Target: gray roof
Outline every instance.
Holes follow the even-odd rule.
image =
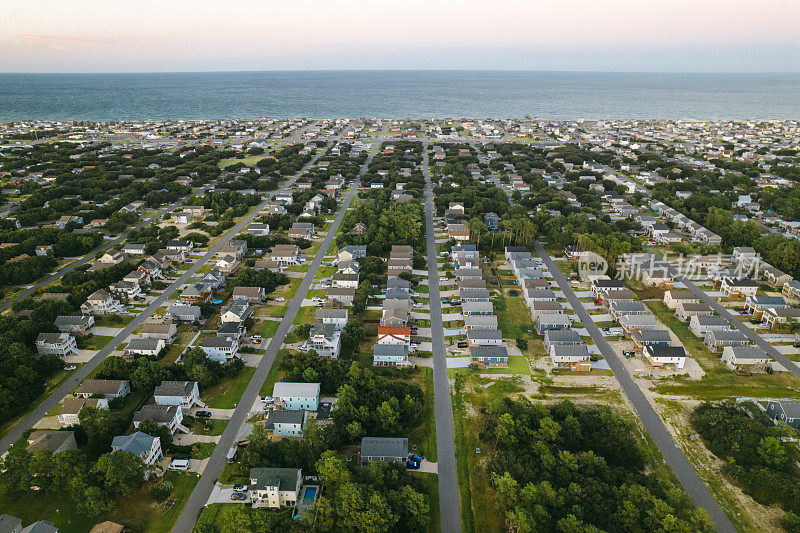
[[[315,312],[315,319],[321,319],[328,318],[335,319],[348,318],[348,309],[322,308],[318,308]]]
[[[720,316],[714,315],[709,315],[705,316],[701,315],[693,316],[691,320],[696,321],[698,325],[703,326],[730,326],[729,322],[724,318]]]
[[[300,469],[292,468],[251,468],[249,476],[251,480],[256,480],[255,484],[250,486],[250,490],[262,490],[268,487],[278,487],[278,491],[284,491],[295,490],[297,487],[297,481],[300,475]]]
[[[50,522],[45,520],[40,520],[22,529],[20,533],[58,533],[58,529]]]
[[[309,332],[309,336],[312,337],[319,335],[322,335],[326,337],[332,337],[335,332],[335,328],[333,324],[315,324],[311,326]]]
[[[583,344],[575,345],[561,344],[555,344],[551,346],[551,350],[554,356],[559,357],[589,357],[588,348]]]
[[[286,382],[276,382],[273,387],[273,391],[272,395],[275,397],[301,397],[305,398],[312,397],[318,397],[320,392],[320,383]]]
[[[68,316],[62,315],[57,317],[54,321],[54,326],[64,326],[71,325],[84,326],[89,324],[91,317],[86,315],[74,316]]]
[[[567,325],[571,325],[572,321],[568,315],[562,314],[542,313],[537,316],[537,323],[544,324]]]
[[[408,438],[370,437],[363,437],[361,443],[361,453],[362,457],[400,457],[404,458],[408,456]]]
[[[747,338],[741,331],[737,330],[712,330],[706,334],[712,337],[710,338],[717,341],[732,341],[736,342],[745,341],[750,342]]]
[[[677,346],[670,346],[654,345],[644,348],[649,352],[652,357],[664,357],[668,358],[679,357],[686,357],[686,353],[683,347]]]
[[[800,400],[774,400],[769,403],[775,403],[781,407],[786,418],[795,419],[800,418]]]
[[[152,405],[143,405],[139,410],[134,413],[133,420],[135,422],[140,422],[144,420],[151,420],[162,423],[171,422],[175,419],[178,410],[178,406],[171,406],[150,404]]]
[[[79,386],[76,392],[78,393],[95,394],[117,394],[122,386],[128,382],[128,380],[95,379],[87,379]]]
[[[6,514],[2,514],[0,517],[0,533],[9,533],[21,529],[22,521],[18,518],[11,515]]]
[[[500,331],[495,329],[472,329],[467,331],[467,338],[471,340],[476,339],[489,339],[493,340],[498,339],[502,339],[502,335]]]
[[[154,392],[154,396],[170,396],[183,397],[191,395],[196,382],[186,381],[162,381],[160,385],[156,386]]]
[[[507,349],[503,346],[470,346],[470,354],[472,358],[491,357],[496,357],[507,358],[508,354]]]
[[[228,348],[232,346],[236,342],[229,338],[225,337],[208,337],[204,340],[203,347],[216,348]]]
[[[409,352],[409,347],[405,344],[379,344],[377,343],[373,345],[373,356],[406,356]]]
[[[47,451],[54,452],[60,448],[67,440],[74,437],[74,431],[45,430],[36,430],[28,438],[29,445],[26,450],[31,453],[35,451]],[[0,533],[4,532],[1,526],[0,528]]]
[[[631,335],[634,339],[640,342],[656,342],[660,343],[667,342],[671,342],[671,337],[669,331],[666,329],[651,329],[647,330],[634,330]]]
[[[159,344],[164,342],[160,339],[146,338],[132,338],[126,347],[126,350],[133,351],[139,350],[146,351],[154,350],[158,348]]]
[[[152,450],[153,441],[158,437],[154,437],[140,431],[138,431],[130,435],[124,436],[115,436],[112,441],[112,448],[117,450],[129,452],[139,457],[145,452]]]
[[[766,354],[764,350],[759,347],[752,345],[745,345],[739,346],[728,347],[737,359],[771,359],[771,357]]]
[[[267,423],[267,427],[271,428],[273,424],[277,423],[288,424],[295,424],[302,425],[305,418],[305,410],[272,410],[268,412]]]
[[[547,330],[544,335],[546,343],[568,343],[581,342],[582,340],[580,335],[575,330]]]

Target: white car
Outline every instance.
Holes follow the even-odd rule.
[[[278,297],[274,299],[279,302],[283,302],[287,300],[283,297]]]

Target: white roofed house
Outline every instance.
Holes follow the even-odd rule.
[[[698,297],[688,290],[672,290],[665,292],[663,302],[670,310],[675,310],[679,302],[684,302],[699,303],[700,301]]]
[[[230,254],[226,254],[220,258],[216,261],[215,266],[221,270],[222,272],[229,273],[233,272],[237,268],[241,262],[235,255]]]
[[[274,408],[279,409],[317,411],[319,406],[320,388],[320,383],[282,382],[274,383],[272,395],[274,402]]]
[[[125,354],[130,357],[135,356],[157,357],[160,352],[166,347],[166,342],[160,338],[147,338],[141,337],[131,339],[125,348]]]
[[[62,357],[72,354],[78,354],[77,343],[75,337],[67,333],[40,333],[35,342],[36,348],[39,356],[50,355],[56,355]]]
[[[239,345],[237,340],[229,337],[206,337],[201,348],[209,358],[218,362],[224,363],[233,358],[238,354]]]
[[[162,381],[160,385],[156,386],[153,394],[156,405],[178,405],[185,409],[188,409],[195,406],[205,407],[205,405],[200,399],[199,387],[197,382],[187,381]]]
[[[119,313],[124,310],[122,304],[111,296],[107,291],[100,289],[90,295],[87,299],[81,306],[82,313],[95,315]]]
[[[708,316],[713,315],[713,310],[704,302],[697,303],[686,301],[680,301],[677,306],[676,311],[676,315],[678,319],[684,322],[688,322],[692,316],[699,315],[703,315]]]
[[[771,363],[772,359],[761,348],[751,345],[745,345],[741,346],[727,346],[723,348],[721,360],[732,370],[738,370],[752,372],[763,372]]]

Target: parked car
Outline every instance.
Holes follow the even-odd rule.
[[[202,410],[196,412],[195,415],[198,418],[211,418],[213,414],[209,411]]]
[[[408,456],[408,460],[411,461],[417,462],[421,462],[421,457],[415,454],[411,454]]]
[[[171,470],[188,470],[189,466],[189,458],[176,458],[171,461],[168,468]]]
[[[421,463],[412,461],[409,460],[407,463],[407,468],[410,469],[419,469]]]
[[[278,297],[274,299],[279,302],[283,302],[287,300],[283,297]]]
[[[234,501],[243,501],[247,499],[247,494],[243,492],[235,492],[231,493],[231,500]]]
[[[74,365],[68,365],[64,367],[64,371],[69,371],[76,370],[78,366]]]
[[[244,492],[248,490],[248,486],[247,486],[243,484],[236,484],[233,486],[233,490],[237,492]]]

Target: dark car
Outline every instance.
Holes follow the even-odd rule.
[[[247,499],[247,494],[243,492],[235,492],[231,493],[231,500],[234,501],[243,501]]]
[[[467,348],[468,346],[468,341],[459,341],[457,345],[458,348]]]
[[[211,418],[213,414],[209,411],[197,411],[195,414],[196,417],[201,418]]]
[[[421,462],[421,457],[415,454],[411,454],[408,456],[408,460],[410,461],[417,462]]]
[[[410,469],[419,469],[420,465],[420,463],[419,462],[409,461],[407,463],[407,468]]]
[[[233,486],[233,490],[237,492],[243,492],[248,490],[248,488],[246,485],[242,484],[237,484]]]

